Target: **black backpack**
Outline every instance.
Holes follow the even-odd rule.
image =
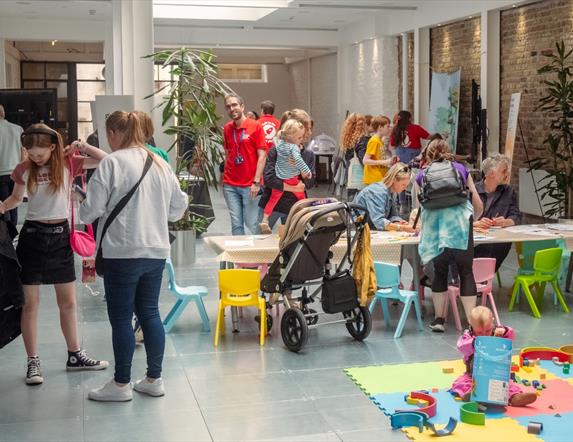
[[[424,173],[419,198],[419,202],[424,209],[438,209],[445,208],[461,204],[468,200],[468,191],[464,183],[462,178],[451,161],[443,160],[434,162],[424,170]]]

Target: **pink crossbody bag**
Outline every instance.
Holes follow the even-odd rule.
[[[85,257],[91,257],[95,254],[96,244],[94,237],[93,229],[91,224],[87,224],[87,232],[81,231],[77,231],[75,228],[74,205],[73,199],[70,192],[71,217],[71,221],[70,244],[73,251],[80,256]],[[71,178],[73,183],[73,165],[71,155],[69,158]],[[82,173],[82,189],[85,189],[85,179]]]

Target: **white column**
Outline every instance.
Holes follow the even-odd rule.
[[[106,95],[110,95],[121,94],[115,90],[115,83],[114,72],[115,72],[114,53],[113,23],[108,24],[106,27],[106,32],[103,51],[104,55],[105,68],[106,90]]]
[[[399,107],[399,103],[397,91],[399,90],[399,77],[398,73],[399,67],[396,40],[394,36],[384,36],[372,41],[376,45],[374,48],[375,59],[377,62],[373,67],[381,70],[382,90],[382,94],[380,106],[380,110],[383,114],[391,118]]]
[[[424,28],[416,28],[414,32],[414,121],[417,121],[421,126],[427,127],[429,119],[429,98],[430,76],[430,29],[426,27]]]
[[[0,89],[5,88],[7,87],[6,78],[6,68],[5,70],[6,63],[6,59],[5,40],[2,38],[0,38]]]
[[[401,36],[402,63],[402,70],[401,74],[402,78],[402,109],[407,109],[409,100],[408,77],[408,33],[402,33]]]
[[[499,104],[500,88],[500,13],[498,9],[494,11],[483,11],[481,14],[481,62],[480,87],[482,103],[482,109],[487,109],[487,124],[488,132],[487,149],[489,153],[500,152],[499,138],[500,122],[500,108]]]
[[[349,71],[350,45],[344,44],[338,45],[337,58],[337,70],[338,98],[337,102],[338,112],[337,128],[339,132],[347,111],[350,107],[350,86],[349,88],[350,81],[348,71]]]
[[[152,0],[113,0],[113,51],[108,50],[106,55],[113,55],[113,87],[115,94],[133,95],[136,109],[149,112],[153,106],[152,100],[143,98],[154,91],[153,77],[153,60],[141,58],[154,52],[153,18],[153,9]]]

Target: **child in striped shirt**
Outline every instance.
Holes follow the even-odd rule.
[[[304,126],[299,122],[295,120],[287,120],[277,134],[278,142],[276,145],[277,157],[275,168],[275,172],[278,178],[283,180],[283,184],[295,186],[299,184],[299,174],[304,178],[309,178],[313,175],[308,166],[304,161],[301,155],[299,146],[303,139],[305,132]],[[264,215],[260,225],[261,233],[271,233],[269,222],[269,218],[278,202],[282,196],[284,190],[272,189],[271,195],[264,209]],[[299,200],[305,198],[305,192],[293,192]]]

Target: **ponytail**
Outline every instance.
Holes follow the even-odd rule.
[[[135,147],[145,147],[146,141],[147,141],[145,128],[141,118],[137,114],[136,112],[115,111],[106,119],[106,130],[109,131],[121,134],[120,148]]]

